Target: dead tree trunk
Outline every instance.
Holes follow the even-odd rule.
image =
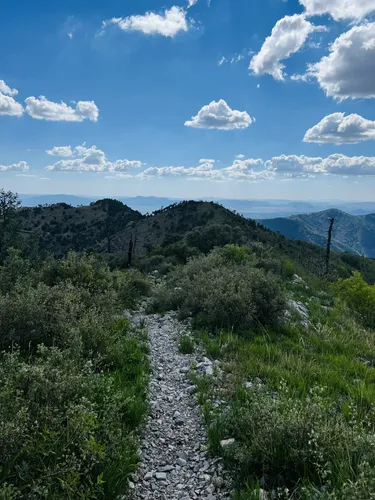
[[[129,268],[132,266],[133,256],[135,250],[137,238],[136,237],[136,231],[132,232],[131,237],[129,242],[128,253],[127,267]]]
[[[129,242],[128,253],[127,267],[130,268],[132,264],[132,258],[134,245],[133,242],[133,234],[132,232],[131,237]]]
[[[332,237],[333,227],[335,220],[336,219],[332,218],[330,220],[330,225],[328,233],[327,251],[326,258],[326,275],[330,274],[329,273],[330,258],[331,250]]]

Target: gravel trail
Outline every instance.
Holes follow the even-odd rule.
[[[141,448],[141,465],[130,486],[133,490],[133,500],[144,499],[186,500],[199,499],[229,499],[231,495],[225,481],[220,459],[214,459],[206,453],[207,441],[205,429],[198,404],[194,395],[195,389],[188,380],[187,375],[193,363],[199,363],[208,374],[212,370],[209,359],[203,360],[195,355],[185,355],[180,353],[178,346],[178,338],[187,327],[178,321],[172,312],[163,316],[138,313],[133,319],[134,323],[145,322],[148,329],[152,370],[149,393],[150,405],[150,414],[146,427]]]

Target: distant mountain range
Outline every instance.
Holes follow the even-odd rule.
[[[337,209],[330,209],[321,212],[298,215],[294,215],[287,218],[264,219],[258,221],[270,230],[275,231],[293,240],[301,240],[323,246],[327,245],[327,236],[330,218],[335,218],[333,233],[332,248],[338,251],[349,252],[373,258],[375,258],[375,213],[366,215],[352,215]]]
[[[168,259],[185,259],[194,248],[206,252],[215,247],[228,243],[263,246],[265,259],[271,259],[269,264],[277,269],[287,259],[318,274],[324,272],[325,249],[305,241],[295,241],[277,233],[268,230],[254,220],[245,218],[218,204],[210,202],[187,201],[173,204],[148,216],[143,215],[118,201],[110,199],[103,199],[85,206],[75,207],[65,203],[52,204],[48,206],[22,207],[19,211],[19,221],[21,226],[20,237],[44,253],[60,256],[65,255],[69,250],[82,251],[95,251],[124,263],[128,257],[128,250],[132,247],[134,259],[145,259],[151,267],[155,260],[170,262]],[[354,268],[360,270],[372,284],[375,280],[375,262],[360,256],[333,252],[331,264],[333,269],[337,269],[342,276],[349,276]],[[322,216],[321,229],[323,235],[327,228],[327,217],[334,215],[339,218],[342,214],[338,211],[329,211]],[[358,228],[355,223],[347,233],[354,235]],[[301,237],[308,238],[309,234],[307,230]],[[352,244],[350,250],[359,252]],[[324,241],[323,237],[318,241],[322,245]],[[337,232],[334,237],[337,246]],[[353,236],[354,244],[357,240]]]
[[[311,201],[271,200],[250,200],[228,199],[201,198],[198,200],[207,201],[213,201],[237,212],[247,218],[260,219],[267,219],[279,217],[287,217],[304,213],[320,212],[326,209],[331,209],[336,208],[352,215],[365,215],[375,213],[375,202],[371,202]],[[73,206],[87,205],[100,199],[100,197],[91,197],[60,194],[56,195],[21,195],[20,196],[24,206],[35,206],[48,204],[65,203],[69,204]],[[133,209],[139,211],[143,214],[153,212],[181,200],[173,198],[146,196],[138,196],[134,197],[115,197],[120,201]]]

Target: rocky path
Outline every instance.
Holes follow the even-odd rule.
[[[152,370],[149,395],[151,408],[141,447],[141,467],[130,485],[133,490],[133,499],[174,499],[178,500],[207,499],[229,499],[231,496],[225,484],[220,460],[212,458],[206,452],[207,444],[206,435],[200,411],[194,395],[195,389],[189,382],[187,376],[192,364],[201,361],[194,356],[181,354],[178,348],[178,338],[184,329],[183,325],[170,313],[164,316],[152,315],[148,316],[140,313],[132,318],[135,323],[144,321],[148,329]]]

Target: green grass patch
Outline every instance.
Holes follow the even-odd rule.
[[[212,452],[222,456],[236,479],[238,499],[256,498],[259,485],[281,498],[312,499],[338,499],[372,498],[375,493],[375,483],[373,479],[375,472],[375,370],[373,363],[375,352],[375,333],[357,325],[344,307],[331,301],[332,310],[323,310],[317,299],[306,301],[309,305],[312,325],[307,329],[287,325],[239,335],[224,333],[214,336],[204,332],[195,332],[210,357],[221,360],[225,376],[220,383],[210,385],[197,378],[198,398],[202,405],[207,424]],[[212,403],[218,396],[225,399],[224,409],[213,409]],[[234,445],[224,449],[220,446],[220,440],[234,438]],[[253,388],[245,388],[245,382],[255,382]]]
[[[192,354],[194,351],[194,343],[193,339],[190,336],[186,335],[182,335],[179,340],[179,349],[181,353],[186,354]]]

